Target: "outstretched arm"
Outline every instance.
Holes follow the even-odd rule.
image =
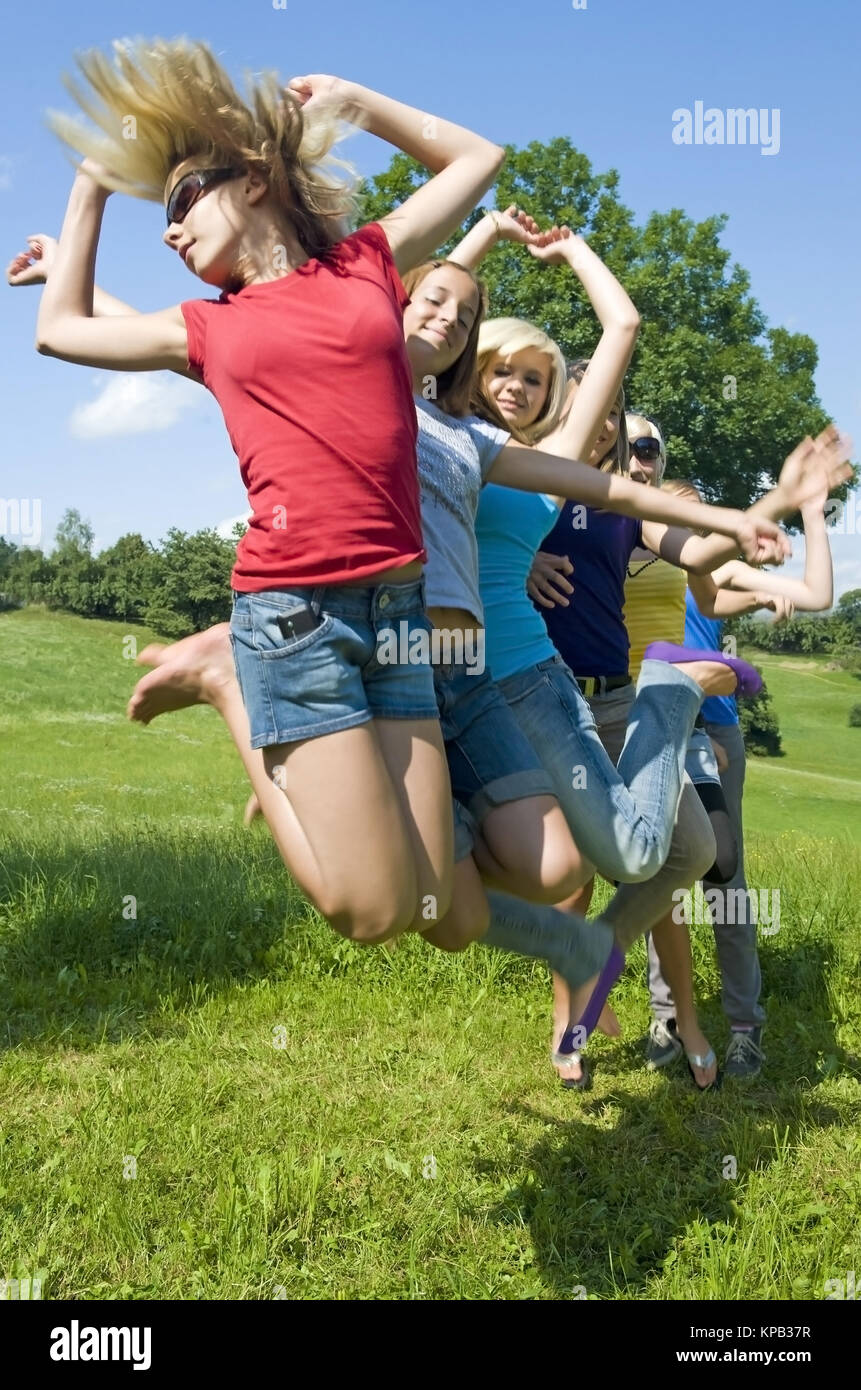
[[[6,271],[7,283],[14,287],[38,285],[46,283],[56,259],[58,244],[57,239],[46,234],[35,234],[27,237],[28,249],[17,254],[9,264]],[[114,317],[139,314],[141,312],[101,289],[98,285],[93,285],[93,317]]]
[[[829,609],[833,602],[833,571],[831,551],[825,523],[823,500],[816,500],[802,508],[805,539],[805,569],[803,579],[799,580],[782,576],[766,570],[757,570],[737,560],[729,562],[714,573],[713,578],[720,590],[734,590],[733,598],[742,594],[771,595],[786,598],[800,611],[819,612]],[[719,592],[718,600],[722,606],[731,595]],[[717,616],[725,616],[721,611]]]
[[[505,158],[503,148],[464,128],[404,104],[362,86],[336,78],[314,75],[294,79],[288,86],[304,106],[314,100],[335,104],[344,116],[422,163],[434,176],[398,208],[381,219],[398,270],[402,272],[422,263],[453,233],[491,185]]]
[[[550,455],[536,448],[508,443],[499,453],[488,473],[487,481],[528,491],[570,497],[585,504],[643,519],[714,531],[733,539],[733,548],[741,549],[748,559],[757,561],[773,553],[773,544],[780,532],[775,524],[740,511],[709,506],[635,482],[625,477],[604,473],[581,462]]]
[[[75,178],[51,274],[39,308],[36,345],[39,352],[84,365],[123,370],[148,370],[169,369],[184,373],[188,369],[186,328],[179,306],[159,313],[98,318],[94,316],[94,268],[101,223],[108,192],[88,173],[86,160]]]
[[[851,478],[852,470],[847,461],[852,451],[852,441],[841,435],[834,425],[830,425],[814,441],[806,437],[785,460],[777,486],[751,506],[747,513],[750,518],[776,523],[818,499],[822,502],[832,490]],[[697,574],[711,573],[734,556],[732,547],[720,535],[692,536],[689,530],[646,524],[643,528],[643,544],[668,561]]]

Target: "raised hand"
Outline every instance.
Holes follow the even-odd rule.
[[[744,512],[736,529],[736,538],[739,548],[750,565],[781,564],[792,552],[788,536],[774,523],[753,512]]]
[[[573,255],[586,244],[582,238],[574,234],[566,224],[561,227],[554,226],[541,234],[539,241],[528,248],[531,255],[544,264],[555,265],[570,263]]]
[[[767,609],[775,613],[775,622],[788,621],[795,617],[796,605],[790,598],[780,595],[771,594],[761,591],[756,591],[755,596],[758,607]]]
[[[568,595],[574,593],[574,587],[564,576],[573,573],[574,566],[568,557],[540,551],[535,556],[527,583],[527,591],[530,597],[542,607],[569,606]]]
[[[785,461],[778,479],[778,487],[783,494],[789,508],[798,509],[813,504],[820,498],[823,505],[830,492],[853,477],[853,472],[848,460],[853,449],[853,441],[840,432],[832,423],[814,440],[807,437],[795,448]]]
[[[29,250],[18,253],[6,268],[7,283],[12,286],[21,286],[42,284],[46,281],[57,250],[57,240],[45,234],[36,234],[26,238]]]
[[[286,90],[296,99],[304,111],[324,105],[328,106],[347,119],[351,118],[349,110],[352,96],[352,85],[343,79],[331,75],[314,74],[293,78],[287,85]]]
[[[489,214],[493,222],[499,240],[507,240],[532,246],[540,244],[539,239],[547,233],[541,233],[537,222],[514,204],[503,210],[495,210]]]

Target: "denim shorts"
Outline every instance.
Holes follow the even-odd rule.
[[[721,786],[717,763],[710,739],[704,728],[698,727],[694,729],[688,744],[685,766],[685,770],[695,786],[709,783]]]
[[[431,630],[424,608],[424,580],[408,582],[370,587],[324,586],[236,593],[229,627],[237,676],[249,721],[253,749],[312,738],[354,727],[376,718],[424,720],[438,718],[430,663],[407,660],[410,635]],[[308,604],[320,621],[312,631],[285,638],[278,621],[303,611]],[[395,633],[398,643],[388,640]]]
[[[509,802],[540,795],[555,795],[553,780],[519,726],[499,688],[486,670],[479,674],[463,662],[434,667],[434,681],[438,713],[442,729],[455,804],[455,861],[467,856],[474,842],[475,829],[494,808]]]

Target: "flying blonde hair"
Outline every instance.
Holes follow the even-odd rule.
[[[553,430],[559,421],[566,395],[566,374],[564,357],[555,341],[534,325],[516,317],[502,317],[485,320],[479,333],[477,369],[482,382],[485,370],[494,356],[501,355],[506,358],[529,347],[549,356],[551,367],[551,377],[547,398],[537,419],[529,426],[520,428],[518,435],[524,443],[534,444]],[[490,394],[486,387],[481,393],[484,397]]]
[[[72,151],[100,162],[110,171],[100,180],[106,187],[148,200],[163,201],[170,172],[188,157],[199,157],[200,167],[237,167],[264,175],[277,209],[288,217],[304,250],[313,257],[344,238],[355,215],[355,176],[350,166],[329,153],[341,130],[337,116],[324,104],[305,113],[296,98],[282,87],[275,73],[269,72],[246,79],[247,96],[244,100],[208,46],[192,40],[115,40],[113,60],[97,49],[75,57],[88,87],[84,88],[67,76],[63,81],[76,103],[94,124],[57,112],[49,112],[48,125]]]

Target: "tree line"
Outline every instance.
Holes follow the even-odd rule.
[[[67,509],[57,529],[54,548],[47,554],[40,549],[16,545],[0,537],[0,597],[7,606],[34,603],[88,617],[143,624],[168,637],[180,637],[229,619],[231,603],[230,577],[235,558],[236,543],[244,527],[239,524],[231,540],[208,528],[190,534],[173,527],[157,546],[136,533],[124,535],[112,546],[94,555],[94,532],[77,510]]]

